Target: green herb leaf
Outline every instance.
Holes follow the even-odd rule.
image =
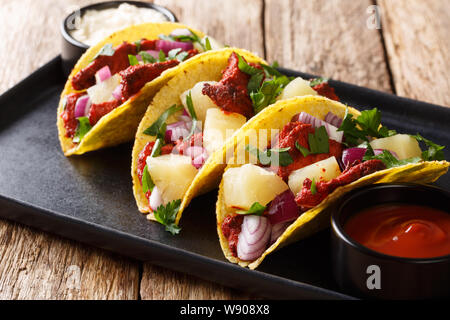
[[[301,152],[304,157],[306,157],[310,154],[311,154],[309,150],[306,148],[302,146],[297,142],[299,141],[296,141],[295,144],[296,148]]]
[[[250,145],[246,145],[245,150],[250,153],[256,156],[259,163],[263,165],[270,165],[274,159],[278,160],[278,165],[283,166],[287,166],[294,162],[289,153],[290,147],[286,148],[276,149],[267,149],[265,152],[261,151],[257,148]]]
[[[187,137],[186,137],[182,140],[186,141],[194,134],[197,126],[197,118],[195,110],[193,104],[192,99],[191,92],[190,90],[188,94],[186,97],[186,103],[189,113],[190,114],[193,121],[192,122],[191,130]]]
[[[163,205],[159,206],[154,212],[154,216],[157,221],[165,226],[165,230],[169,232],[173,235],[178,234],[182,228],[175,224],[176,217],[180,207],[181,203],[181,199],[180,199],[169,202],[166,206]]]
[[[184,106],[178,106],[174,104],[170,107],[150,126],[146,129],[145,129],[143,133],[147,135],[154,136],[156,136],[161,135],[163,128],[165,134],[165,128],[164,128],[166,121],[168,117],[177,112],[182,110]]]
[[[89,119],[88,117],[78,117],[77,120],[78,120],[78,124],[73,140],[74,143],[79,143],[83,138],[90,130],[92,128],[90,124]]]
[[[166,61],[166,56],[164,52],[162,51],[164,50],[160,50],[159,52],[158,59],[159,62],[162,62]]]
[[[115,49],[113,48],[111,43],[108,43],[104,45],[99,51],[91,60],[92,61],[96,59],[100,56],[102,55],[106,56],[110,56],[114,55],[115,51]]]
[[[133,43],[136,45],[136,51],[139,52],[141,47],[141,40],[138,40]]]
[[[315,178],[313,178],[312,181],[310,190],[312,195],[315,195],[317,192],[317,187],[316,185]]]
[[[428,148],[429,149],[422,152],[421,156],[424,161],[431,161],[436,160],[438,161],[445,160],[445,156],[443,150],[446,147],[437,144],[423,137],[420,134],[412,135],[413,139],[414,138],[419,142],[424,142]]]
[[[152,55],[145,51],[141,51],[138,53],[142,58],[142,59],[145,64],[150,63],[154,63],[158,61],[152,56]]]
[[[311,80],[310,81],[310,86],[313,87],[317,85],[319,85],[323,83],[327,83],[328,81],[328,79],[326,78],[319,77]]]
[[[422,159],[418,157],[415,157],[402,160],[398,160],[391,152],[387,150],[383,150],[381,154],[369,156],[365,155],[363,158],[364,161],[375,159],[381,160],[385,165],[387,169],[388,168],[396,167],[408,164],[415,163],[422,161]]]
[[[169,60],[171,60],[175,59],[178,53],[181,52],[182,49],[180,48],[176,48],[174,49],[173,49],[168,52],[168,56]]]
[[[148,192],[150,190],[152,192],[155,185],[149,173],[147,165],[146,164],[143,171],[142,182],[142,186],[144,194]]]
[[[257,202],[256,202],[251,205],[251,206],[248,211],[242,210],[236,210],[236,213],[242,215],[256,215],[260,216],[263,215],[264,211],[266,210],[266,206],[264,206]]]
[[[178,61],[182,62],[186,59],[189,54],[188,52],[184,51],[181,52],[175,57]]]
[[[128,55],[129,62],[131,66],[137,65],[139,64],[139,60],[135,57],[137,56],[132,55]]]
[[[321,127],[315,129],[315,133],[313,134],[308,134],[308,141],[310,149],[310,152],[314,154],[327,153],[329,152],[329,139],[325,126],[321,126]]]
[[[205,37],[205,50],[207,51],[212,50],[212,49],[209,38],[207,37]]]
[[[282,74],[277,70],[276,69],[278,66],[278,62],[275,61],[271,66],[263,64],[261,64],[261,65],[265,71],[266,75],[268,78],[277,77],[281,77],[285,76]]]

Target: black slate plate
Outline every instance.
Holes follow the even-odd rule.
[[[311,298],[330,299],[353,298],[337,291],[332,277],[329,253],[329,229],[301,242],[289,246],[269,256],[256,272],[226,262],[220,249],[215,224],[215,191],[194,200],[183,216],[181,234],[173,237],[158,224],[149,222],[137,210],[131,190],[130,159],[132,143],[67,159],[60,150],[56,126],[56,108],[65,80],[62,75],[59,56],[0,97],[0,216],[140,260],[146,261],[270,298],[283,299]],[[419,132],[437,143],[450,146],[450,138],[448,126],[450,122],[450,109],[402,98],[336,81],[330,81],[344,102],[362,109],[377,107],[382,110],[384,124],[401,132],[412,133]],[[447,174],[437,183],[450,190],[450,178]],[[306,75],[288,70],[281,70],[290,75]],[[445,156],[450,159],[449,148]]]

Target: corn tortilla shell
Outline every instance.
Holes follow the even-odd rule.
[[[220,243],[225,256],[229,261],[251,269],[257,268],[268,254],[289,244],[307,237],[318,231],[330,225],[330,214],[327,210],[339,197],[356,188],[376,183],[411,182],[424,184],[433,182],[448,171],[450,163],[446,161],[432,161],[406,165],[399,167],[382,170],[366,176],[350,184],[338,188],[330,194],[317,206],[305,212],[297,218],[271,246],[255,261],[244,261],[234,257],[229,249],[228,242],[221,229],[221,225],[226,216],[231,214],[225,204],[224,198],[223,181],[220,183],[216,207],[217,227]],[[306,112],[320,119],[324,119],[325,115],[330,111],[342,118],[345,114],[346,106],[340,103],[318,96],[308,96],[281,101],[264,110],[247,123],[238,133],[234,146],[235,153],[239,150],[244,150],[246,144],[245,140],[246,132],[250,130],[275,128],[281,130],[291,119],[294,115],[300,112]],[[349,107],[349,112],[355,116],[360,115],[357,110]],[[230,163],[226,169],[242,165]],[[236,153],[231,160],[236,160]]]
[[[137,160],[141,151],[147,143],[155,140],[155,137],[143,134],[143,131],[156,121],[165,110],[174,104],[181,105],[180,94],[187,90],[192,88],[195,84],[201,81],[219,81],[222,76],[222,70],[226,68],[228,64],[228,60],[232,52],[236,52],[245,58],[248,62],[259,63],[267,63],[251,52],[242,49],[234,48],[226,48],[218,50],[209,51],[201,55],[196,56],[188,60],[177,68],[177,74],[171,79],[167,83],[154,97],[152,102],[148,108],[137,130],[132,155],[132,166],[131,171],[133,183],[133,190],[138,208],[141,212],[146,213],[150,211],[147,199],[144,194],[137,173]],[[216,150],[207,160],[197,174],[184,196],[175,221],[178,224],[184,209],[195,196],[205,193],[215,188],[219,185],[221,176],[225,167],[225,161],[222,165],[217,159],[222,159],[222,150]],[[182,113],[180,112],[169,117],[167,123],[175,122],[177,117]],[[151,212],[147,217],[152,220],[156,220]]]
[[[57,123],[59,138],[62,150],[66,156],[77,154],[78,155],[102,148],[116,145],[133,140],[138,126],[151,100],[158,90],[170,79],[177,73],[177,69],[182,63],[175,67],[164,71],[160,76],[149,82],[135,95],[115,109],[101,118],[83,138],[79,144],[74,144],[71,138],[65,137],[65,132],[64,123],[60,115],[63,111],[64,97],[75,92],[83,92],[74,90],[71,83],[72,78],[82,69],[86,67],[93,58],[104,45],[109,43],[116,47],[125,41],[130,42],[134,42],[144,38],[151,40],[157,39],[160,34],[169,34],[175,29],[188,27],[178,23],[163,22],[165,23],[148,23],[132,26],[112,34],[86,51],[78,61],[70,74],[60,98],[57,114]],[[197,34],[202,37],[205,35],[202,32],[192,29]]]

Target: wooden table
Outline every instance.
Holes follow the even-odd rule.
[[[270,62],[276,60],[283,66],[442,105],[450,105],[450,81],[447,73],[450,68],[450,6],[448,0],[358,0],[231,0],[223,1],[201,0],[158,0],[154,2],[172,9],[181,22],[204,31],[227,44],[247,48],[263,56]],[[139,262],[11,222],[0,220],[0,299],[246,299],[255,297],[186,275]],[[75,8],[93,2],[86,0],[0,0],[0,92],[3,92],[59,53],[60,49],[59,27],[62,18]],[[375,1],[381,13],[381,29],[376,29],[376,20],[371,14]]]

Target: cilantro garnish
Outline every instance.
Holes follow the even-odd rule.
[[[281,94],[283,88],[293,79],[283,75],[275,69],[275,66],[270,66],[261,64],[262,70],[249,65],[239,54],[238,57],[238,68],[243,72],[251,76],[250,77],[247,88],[253,104],[254,112],[258,113],[266,107],[276,101],[277,96]],[[265,76],[268,79],[263,82],[262,81]]]
[[[343,121],[338,130],[344,132],[345,139],[344,143],[348,146],[353,146],[358,145],[360,141],[369,141],[369,137],[379,138],[388,137],[396,134],[395,130],[390,130],[386,127],[381,125],[381,112],[376,108],[373,109],[362,111],[360,115],[355,119],[347,110]]]
[[[418,157],[415,157],[402,160],[398,160],[391,152],[387,150],[383,150],[383,152],[377,155],[367,155],[367,151],[366,154],[363,158],[364,161],[375,159],[381,160],[385,165],[387,169],[388,168],[396,167],[408,164],[420,162],[422,159]]]
[[[312,195],[315,195],[317,192],[317,187],[316,185],[315,178],[313,178],[312,181],[310,190]]]
[[[188,94],[186,97],[186,103],[190,116],[191,114],[192,119],[192,123],[191,130],[187,137],[184,138],[184,141],[187,141],[194,133],[196,129],[198,120],[197,119],[197,118],[193,104],[190,90]]]
[[[109,44],[105,44],[99,51],[91,60],[92,61],[96,59],[97,58],[102,55],[106,56],[110,56],[114,55],[115,51],[115,50],[112,46],[112,44],[108,43]]]
[[[162,40],[170,41],[191,42],[195,42],[199,44],[202,48],[204,51],[211,50],[210,47],[211,47],[209,43],[209,50],[207,47],[207,44],[205,43],[205,46],[202,42],[202,39],[195,33],[191,30],[189,28],[189,33],[190,31],[191,35],[181,35],[177,36],[165,35],[162,34],[158,37]],[[208,44],[210,39],[206,40],[205,38],[205,42],[207,42]]]
[[[310,80],[310,86],[313,87],[321,84],[329,82],[327,78],[318,77],[320,78],[317,78]]]
[[[263,165],[268,165],[272,164],[272,160],[278,160],[280,166],[287,166],[291,164],[293,160],[289,153],[290,147],[278,149],[268,149],[265,151],[261,151],[257,148],[250,145],[246,145],[245,150],[253,154],[257,157],[259,163]]]
[[[135,57],[137,56],[132,55],[128,55],[129,62],[131,66],[137,65],[139,64],[139,60]]]
[[[144,63],[145,64],[150,63],[154,63],[158,61],[152,56],[152,55],[145,51],[139,51],[138,55],[139,54],[141,56]]]
[[[92,128],[90,124],[89,119],[88,117],[78,117],[77,120],[78,120],[78,124],[73,140],[74,143],[79,143],[83,138],[89,131]]]
[[[173,235],[178,234],[182,228],[175,224],[176,217],[180,207],[181,203],[181,199],[180,199],[169,202],[166,206],[163,205],[159,206],[154,212],[154,216],[157,221],[165,226],[165,230],[169,232]]]
[[[249,209],[250,210],[236,210],[236,213],[242,215],[256,215],[260,216],[263,215],[264,211],[266,210],[266,206],[264,206],[257,202],[256,202],[254,203],[253,203]]]
[[[212,50],[212,49],[209,38],[207,37],[205,37],[205,50],[207,51]]]
[[[160,50],[158,56],[158,58],[159,62],[163,62],[166,61],[166,56],[163,50]]]
[[[143,171],[142,182],[142,184],[143,192],[146,193],[150,190],[152,192],[155,185],[148,171],[148,167],[147,164],[146,164]]]
[[[174,104],[165,111],[151,126],[144,130],[144,134],[152,136],[156,136],[162,138],[166,137],[165,136],[165,131],[166,121],[170,115],[182,110],[183,108],[182,106],[178,106]]]
[[[420,134],[412,135],[412,137],[416,139],[419,142],[423,142],[429,147],[428,150],[423,151],[421,155],[422,159],[425,161],[441,160],[445,160],[445,156],[443,150],[446,147],[437,144],[423,137]]]
[[[133,43],[136,45],[136,51],[139,52],[141,47],[141,40],[138,40]]]
[[[310,150],[302,146],[296,140],[295,145],[296,147],[302,154],[305,157],[311,154],[329,153],[329,138],[325,126],[321,126],[315,130],[314,134],[308,133],[308,141]]]

